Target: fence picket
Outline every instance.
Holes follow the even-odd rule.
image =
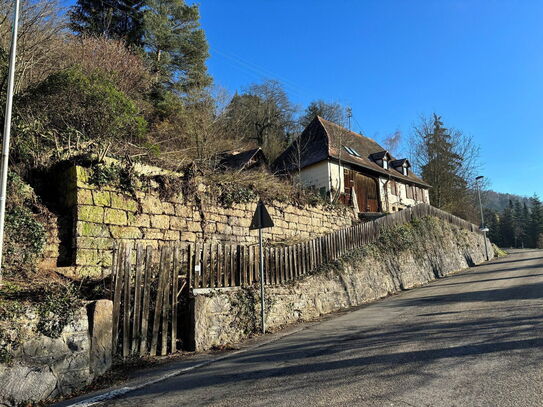
[[[167,252],[167,256],[165,268],[164,279],[165,279],[164,290],[162,296],[162,318],[161,341],[161,350],[160,355],[167,355],[168,335],[169,318],[170,310],[170,298],[171,300],[170,292],[172,276],[174,270],[172,270],[173,258],[173,252],[172,248],[168,245]]]
[[[172,309],[171,330],[171,352],[173,353],[177,351],[177,333],[178,325],[177,327],[178,317],[178,291],[179,275],[183,259],[182,255],[185,250],[181,251],[182,249],[178,247],[174,248],[173,266],[172,280],[171,305]]]
[[[124,271],[121,266],[122,265],[123,251],[124,246],[119,244],[118,249],[114,251],[112,275],[115,280],[114,289],[112,321],[112,347],[115,353],[118,345],[119,325],[121,300],[121,293],[123,281]]]
[[[132,335],[132,349],[131,351],[133,354],[137,352],[139,348],[139,344],[141,337],[141,330],[140,326],[141,320],[141,299],[142,287],[141,282],[144,266],[144,254],[142,245],[138,244],[136,248],[136,257],[135,278],[134,301],[133,326]]]
[[[123,358],[125,358],[129,355],[130,351],[130,325],[131,317],[130,319],[131,303],[131,286],[130,282],[131,278],[131,247],[127,246],[124,253],[125,257],[123,262],[124,264],[124,281],[123,318]]]
[[[152,247],[147,245],[145,253],[145,265],[143,287],[143,295],[142,318],[141,327],[140,356],[143,356],[147,354],[147,347],[148,325],[149,310],[150,302],[150,284],[152,269]]]
[[[151,343],[150,356],[156,356],[157,352],[159,330],[160,326],[160,319],[162,311],[164,287],[165,283],[166,264],[167,248],[166,246],[162,246],[160,252],[160,261],[158,273],[158,279],[159,279],[155,306],[154,313],[152,334]]]

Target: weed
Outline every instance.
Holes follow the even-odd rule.
[[[45,297],[43,302],[39,304],[38,311],[39,321],[37,325],[37,330],[44,335],[53,338],[59,337],[64,327],[73,321],[76,311],[83,305],[75,286],[69,284],[64,286],[55,286]]]

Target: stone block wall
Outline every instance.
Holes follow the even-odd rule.
[[[267,310],[266,325],[272,330],[290,323],[315,319],[322,315],[367,303],[405,289],[416,287],[435,279],[480,263],[486,259],[483,235],[463,230],[439,220],[439,231],[428,237],[417,251],[412,250],[399,253],[391,253],[385,257],[369,255],[342,264],[341,270],[318,273],[284,285],[266,287],[266,298]],[[257,331],[260,325],[260,306],[259,289],[255,288],[194,289],[192,325],[192,340],[195,350],[201,351],[238,342]],[[493,257],[491,245],[487,242],[489,259]]]
[[[5,363],[0,363],[0,405],[11,406],[25,405],[70,394],[90,383],[93,378],[103,373],[111,367],[111,331],[112,303],[108,300],[100,300],[81,308],[76,314],[72,322],[66,325],[58,338],[51,338],[39,333],[37,329],[38,315],[34,310],[28,309],[24,315],[14,320],[0,322],[3,339],[0,339],[0,348],[6,350],[4,340],[16,336],[21,339],[21,344],[15,349],[9,349],[11,360]]]
[[[246,203],[235,203],[228,207],[221,206],[207,194],[205,186],[200,185],[198,199],[184,197],[180,190],[165,197],[158,183],[153,183],[145,190],[129,193],[107,186],[99,188],[89,182],[89,170],[80,166],[74,166],[68,170],[69,186],[66,193],[74,215],[73,260],[78,274],[99,277],[108,273],[112,260],[112,249],[117,241],[136,241],[156,247],[162,242],[193,242],[198,241],[248,244],[257,243],[258,231],[248,231],[258,201]],[[271,242],[286,239],[305,239],[350,226],[357,220],[355,214],[347,208],[332,210],[319,206],[302,208],[282,203],[274,203],[267,206],[275,224],[274,228],[264,229],[263,237]]]

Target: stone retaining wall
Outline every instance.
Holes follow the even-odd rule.
[[[24,339],[16,349],[6,348],[0,339],[0,348],[9,351],[11,357],[8,362],[0,363],[0,406],[13,406],[24,405],[70,394],[88,384],[96,377],[102,374],[110,368],[112,363],[111,342],[111,330],[112,302],[108,300],[98,300],[80,309],[76,314],[72,322],[65,326],[58,338],[51,338],[37,332],[38,315],[30,309],[21,317],[1,324],[2,337],[7,338],[17,336]]]
[[[431,235],[427,236],[416,252],[412,250],[393,253],[383,257],[371,255],[367,255],[357,260],[342,262],[341,270],[330,271],[312,275],[300,280],[280,286],[266,286],[267,319],[266,324],[272,330],[290,323],[315,319],[322,315],[373,301],[399,291],[421,285],[435,279],[485,261],[484,242],[482,235],[469,232],[435,219],[439,226]],[[199,351],[222,346],[240,341],[258,330],[260,309],[259,291],[255,288],[246,289],[237,288],[208,290],[194,290],[192,339],[194,348]],[[489,258],[494,257],[488,241]]]
[[[67,172],[68,186],[66,191],[67,201],[74,214],[73,258],[78,274],[98,277],[108,272],[112,259],[112,249],[119,240],[137,241],[157,247],[161,242],[173,241],[184,242],[207,241],[247,244],[257,243],[258,232],[248,229],[258,201],[233,204],[229,207],[222,207],[206,193],[205,186],[200,185],[198,199],[184,197],[180,190],[165,196],[157,182],[150,181],[150,189],[129,193],[106,186],[99,188],[89,182],[89,170],[80,166],[73,166]],[[356,220],[355,214],[347,208],[329,209],[321,206],[301,208],[283,203],[275,203],[267,206],[276,226],[264,230],[264,240],[277,241],[288,238],[302,239],[330,232],[352,225]]]

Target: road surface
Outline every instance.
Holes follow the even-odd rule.
[[[515,251],[509,256],[428,285],[330,319],[277,341],[125,395],[103,405],[112,406],[339,406],[543,406],[543,251]]]

